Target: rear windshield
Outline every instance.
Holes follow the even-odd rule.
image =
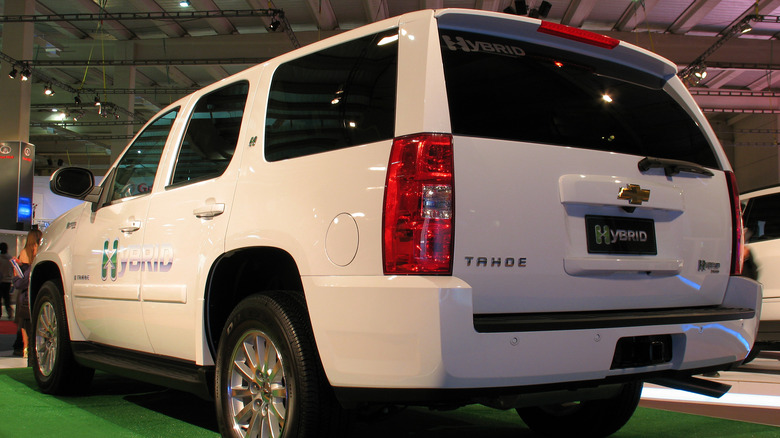
[[[453,134],[469,136],[538,143],[687,161],[711,168],[720,167],[711,147],[698,125],[673,98],[662,90],[663,80],[613,63],[526,42],[456,30],[440,29],[440,38]]]

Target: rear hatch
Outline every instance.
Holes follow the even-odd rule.
[[[732,214],[724,155],[687,93],[675,78],[676,66],[648,53],[617,41],[538,20],[444,13],[437,16],[453,137],[455,210],[453,274],[473,286],[475,313],[489,314],[673,308],[721,304],[726,289],[732,255]]]

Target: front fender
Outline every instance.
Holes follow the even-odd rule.
[[[71,301],[72,297],[70,293],[73,282],[72,249],[78,222],[90,205],[86,203],[73,208],[59,217],[51,223],[44,233],[42,243],[37,254],[32,268],[29,292],[30,305],[32,309],[40,289],[45,282],[50,280],[59,282],[64,293],[63,300],[65,305],[68,321],[74,321],[75,317]],[[76,324],[69,324],[71,340],[85,340]]]

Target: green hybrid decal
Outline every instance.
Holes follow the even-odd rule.
[[[109,246],[109,242],[107,239],[104,243],[102,262],[101,277],[104,281],[110,277],[113,282],[117,279],[117,267],[118,239],[114,239],[110,250]]]

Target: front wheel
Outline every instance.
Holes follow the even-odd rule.
[[[52,281],[47,281],[41,287],[32,312],[31,363],[34,372],[34,376],[42,392],[49,394],[73,394],[83,391],[89,386],[94,374],[94,370],[83,366],[76,362],[72,353],[67,320],[63,298],[63,294],[59,285]]]
[[[549,437],[568,437],[597,438],[609,436],[621,428],[630,419],[639,403],[642,389],[642,382],[633,382],[624,385],[619,394],[612,398],[600,400],[591,400],[571,403],[516,409],[522,419],[533,431]]]
[[[228,318],[219,343],[215,381],[217,414],[222,435],[233,437],[270,437],[293,438],[338,436],[342,418],[342,412],[322,371],[308,317],[300,302],[293,297],[294,292],[277,292],[247,297],[239,304]]]

